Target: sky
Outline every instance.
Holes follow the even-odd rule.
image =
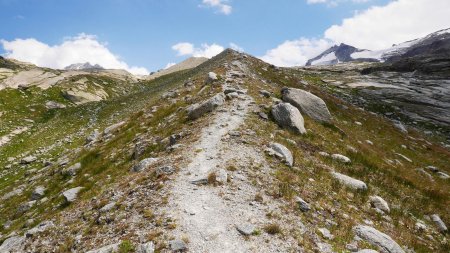
[[[228,47],[251,54],[277,66],[298,66],[335,44],[344,43],[360,48],[375,50],[387,48],[393,44],[421,37],[438,30],[450,27],[450,0],[94,0],[0,0],[0,55],[33,63],[41,67],[62,68],[70,64],[88,62],[108,68],[121,68],[136,74],[146,74],[172,65],[192,56],[212,57]]]

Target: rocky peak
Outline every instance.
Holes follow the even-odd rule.
[[[72,64],[64,68],[66,70],[102,70],[105,69],[101,66],[97,64],[92,65],[88,62],[84,63],[80,63]]]

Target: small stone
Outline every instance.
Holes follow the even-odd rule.
[[[328,240],[332,240],[334,237],[327,228],[319,228],[318,231],[322,234],[323,238]]]
[[[263,96],[267,98],[269,98],[271,95],[271,93],[265,90],[260,90],[259,93]]]
[[[439,215],[435,214],[434,214],[430,216],[431,220],[435,223],[438,229],[438,231],[443,233],[447,231],[448,230],[446,225],[445,224],[441,219]]]
[[[150,241],[150,242],[145,243],[138,245],[135,252],[138,253],[154,253],[155,249],[154,243]]]
[[[253,232],[254,234],[256,229],[254,225],[248,223],[244,223],[244,224],[237,225],[236,228],[242,235],[249,236],[253,234]]]
[[[37,200],[43,198],[43,197],[45,193],[45,188],[41,186],[37,186],[32,193],[31,198],[31,200]]]
[[[344,163],[351,163],[351,160],[347,157],[343,155],[339,154],[334,154],[330,156],[332,157],[331,158],[337,161]]]
[[[389,214],[390,210],[388,203],[382,198],[378,196],[370,196],[369,199],[370,202],[373,207]]]
[[[289,149],[284,146],[284,145],[277,143],[271,143],[270,146],[270,148],[278,154],[279,154],[279,156],[283,158],[287,165],[291,167],[293,166],[293,158],[292,154]]]
[[[63,193],[64,198],[65,196],[66,201],[70,203],[76,200],[78,193],[84,188],[82,187],[77,187],[70,189],[64,192]]]
[[[169,242],[169,243],[171,250],[176,252],[179,251],[184,251],[188,248],[187,247],[184,241],[180,240],[173,240]]]
[[[34,162],[38,159],[34,156],[28,156],[26,157],[22,159],[21,159],[20,163],[23,164],[29,164]]]
[[[73,165],[62,171],[62,174],[65,175],[71,176],[75,176],[77,173],[81,168],[81,163],[77,163]]]
[[[268,120],[269,118],[267,114],[263,112],[259,112],[258,114],[260,118],[265,119],[263,120]]]
[[[301,198],[297,196],[295,201],[298,205],[299,209],[303,212],[307,212],[307,211],[311,210],[311,208],[309,204]]]
[[[162,175],[168,175],[172,174],[177,170],[174,167],[169,165],[170,166],[166,166],[160,167],[157,169],[156,168],[156,172],[155,172],[158,177]]]
[[[221,169],[216,172],[216,182],[220,184],[225,184],[227,181],[228,177],[227,172],[223,169]]]
[[[109,203],[104,206],[100,209],[100,212],[107,212],[111,210],[115,207],[116,203],[117,202],[113,201]]]
[[[137,172],[139,172],[146,169],[151,165],[157,162],[158,160],[158,158],[148,158],[141,160],[138,164],[132,167],[132,171]]]
[[[367,185],[363,182],[359,180],[340,173],[334,172],[332,172],[333,177],[337,179],[340,182],[350,188],[357,190],[367,190]]]

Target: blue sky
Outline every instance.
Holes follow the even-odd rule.
[[[183,55],[172,47],[179,43],[191,43],[198,55],[214,43],[225,48],[234,43],[252,55],[263,57],[287,41],[296,42],[302,38],[317,51],[336,42],[343,42],[334,38],[324,37],[324,33],[334,25],[343,25],[343,20],[347,18],[351,19],[375,6],[385,6],[397,1],[380,0],[206,0],[0,0],[0,35],[3,45],[0,49],[2,55],[34,59],[22,53],[11,54],[18,50],[24,50],[25,44],[17,45],[9,44],[9,50],[5,50],[5,42],[11,42],[17,39],[33,39],[51,47],[59,45],[68,40],[76,41],[80,34],[95,35],[86,37],[98,42],[127,65],[143,67],[151,72],[164,67],[170,62],[178,62],[196,53],[191,50]],[[421,35],[447,25],[441,20],[419,31]],[[279,58],[280,65],[291,64]],[[47,61],[42,60],[46,65],[53,66]],[[416,36],[417,32],[404,36]],[[303,47],[303,42],[294,46]],[[318,46],[320,40],[327,41]],[[293,60],[292,64],[303,62]],[[445,4],[446,0],[436,0]],[[424,0],[407,0],[419,2]],[[205,42],[207,46],[201,47]]]

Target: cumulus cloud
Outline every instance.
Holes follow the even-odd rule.
[[[141,75],[145,75],[149,73],[147,69],[143,67],[130,66],[109,50],[104,43],[99,42],[95,36],[82,33],[74,37],[66,38],[61,44],[52,46],[39,41],[33,38],[23,39],[17,39],[10,41],[0,40],[0,42],[6,52],[5,56],[19,60],[32,63],[38,66],[61,69],[71,64],[88,62],[92,64],[98,64],[105,68],[112,69],[124,69],[134,74]]]
[[[334,25],[325,31],[325,38],[329,39],[338,43],[343,42],[361,48],[365,48],[374,50],[379,49],[383,49],[395,44],[421,37],[438,30],[447,28],[450,26],[448,14],[450,9],[450,0],[433,0],[432,3],[428,0],[396,0],[384,6],[374,6],[362,12],[356,14],[350,18],[344,19],[340,25]]]
[[[194,44],[187,42],[182,42],[172,46],[172,49],[177,52],[178,57],[179,56],[186,56],[203,57],[210,58],[222,52],[225,48],[222,46],[214,43],[210,45],[205,43],[206,44],[203,44],[199,47],[195,47]]]
[[[338,5],[343,2],[361,3],[365,3],[370,1],[372,0],[307,0],[307,3],[310,4],[326,4],[327,6],[334,7]]]
[[[275,48],[267,51],[265,55],[260,57],[263,60],[272,64],[283,67],[304,65],[308,59],[312,58],[318,55],[327,49],[332,46],[332,42],[324,39],[315,39],[301,38],[297,40],[289,40],[284,42]]]
[[[230,43],[229,44],[230,48],[236,51],[240,52],[244,52],[244,49],[238,45],[232,42]]]
[[[229,1],[227,0],[202,0],[202,5],[199,6],[213,8],[217,10],[218,13],[221,13],[226,15],[230,15],[232,11],[232,6],[228,4],[225,4]]]
[[[419,38],[436,31],[450,27],[448,20],[448,10],[450,10],[450,1],[446,0],[433,0],[432,4],[427,0],[395,0],[383,6],[373,6],[364,11],[356,13],[351,17],[343,20],[341,24],[332,26],[326,30],[322,39],[316,39],[302,38],[298,40],[286,41],[279,45],[275,48],[268,51],[260,58],[275,65],[284,66],[294,66],[303,65],[308,59],[313,58],[321,53],[328,48],[335,44],[345,43],[360,48],[365,49],[376,50],[389,48],[392,45]],[[333,0],[308,0],[308,3],[329,3]],[[364,0],[350,0],[355,2]]]

